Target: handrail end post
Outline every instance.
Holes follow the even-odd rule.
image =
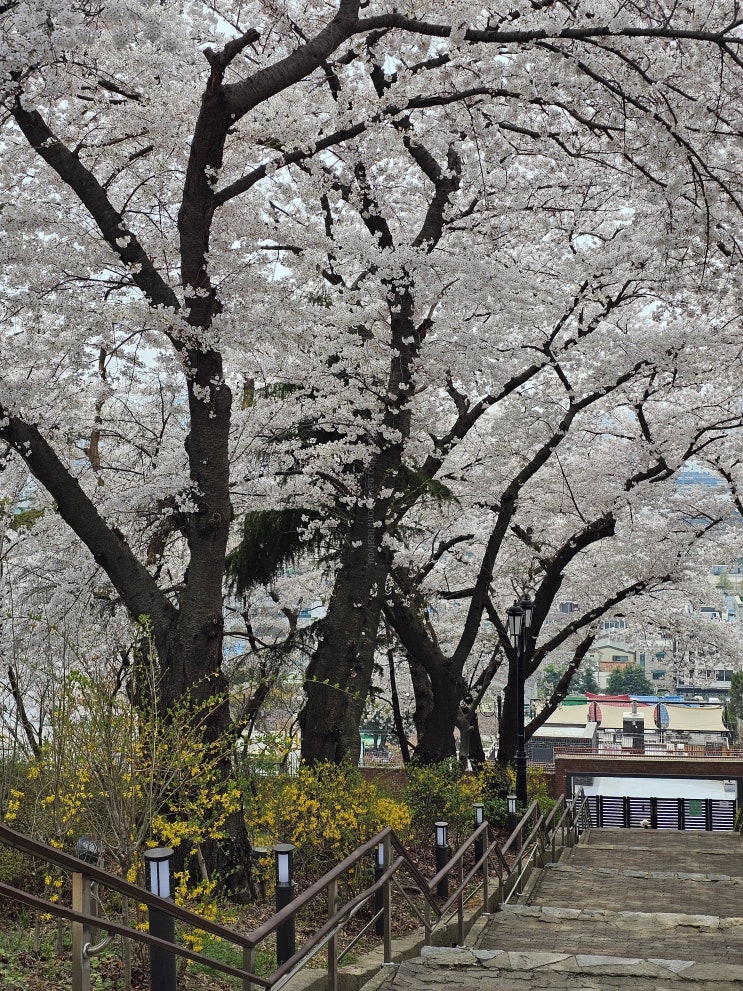
[[[72,991],[90,991],[91,985],[91,967],[90,960],[85,952],[85,948],[91,941],[92,933],[89,927],[80,922],[72,922]],[[91,915],[92,899],[91,884],[87,876],[79,872],[74,872],[72,876],[72,906],[73,910],[87,915]]]

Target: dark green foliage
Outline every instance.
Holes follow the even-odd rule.
[[[258,398],[278,399],[286,399],[296,393],[301,391],[303,387],[299,384],[288,382],[278,382],[266,385],[255,391]]]
[[[19,530],[24,528],[30,530],[37,519],[41,518],[46,510],[34,508],[28,508],[30,509],[20,510],[14,513],[10,521],[10,526],[15,530]]]
[[[743,672],[735,672],[732,674],[729,700],[726,709],[726,726],[735,734],[738,730],[739,724],[743,722]]]
[[[44,887],[43,877],[44,873],[43,868],[28,855],[3,845],[0,849],[0,882],[39,896],[43,895]],[[19,910],[19,905],[4,898],[0,906],[0,916],[6,918]]]
[[[623,669],[616,669],[610,674],[607,684],[607,690],[609,694],[614,695],[630,694],[637,695],[652,695],[654,690],[641,667],[629,664]]]
[[[497,761],[492,763],[486,763],[480,771],[480,775],[483,786],[483,793],[485,797],[497,797],[505,799],[514,786],[511,775],[507,766]]]
[[[572,677],[569,688],[572,693],[598,692],[599,688],[594,668],[584,660],[576,673]],[[554,692],[558,683],[565,672],[565,668],[561,668],[553,663],[547,663],[540,670],[540,690],[542,697],[549,698]]]
[[[397,470],[395,482],[395,487],[400,503],[413,505],[421,498],[428,497],[437,502],[449,501],[455,498],[450,489],[440,481],[429,478],[416,469],[403,464]]]
[[[729,701],[729,710],[731,714],[739,719],[743,719],[743,672],[733,672],[731,679],[731,683]]]
[[[585,667],[581,666],[576,674],[571,681],[570,690],[581,693],[590,692],[599,692],[599,685],[596,677],[596,673],[595,669],[589,666]]]
[[[267,585],[278,575],[284,572],[309,551],[319,552],[322,542],[319,536],[308,540],[302,539],[302,531],[310,515],[303,509],[259,510],[246,514],[243,523],[243,537],[239,544],[227,557],[226,572],[230,587],[239,595],[244,594],[256,585]]]

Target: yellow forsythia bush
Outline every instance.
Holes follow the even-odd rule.
[[[264,776],[253,780],[246,810],[248,825],[254,844],[269,846],[277,842],[290,842],[296,846],[295,869],[318,877],[385,827],[390,825],[403,840],[408,836],[411,819],[407,805],[383,793],[376,784],[367,781],[357,769],[351,766],[326,763],[310,767],[302,765],[295,776]]]

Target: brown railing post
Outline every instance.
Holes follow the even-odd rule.
[[[484,859],[482,871],[483,881],[483,913],[490,913],[489,894],[489,860],[490,832],[488,827],[485,834],[485,842]]]
[[[255,972],[255,947],[243,946],[243,969],[251,973]],[[242,991],[253,991],[254,985],[252,981],[244,977],[242,984]]]
[[[464,864],[463,857],[460,855],[458,862],[458,886],[459,892],[457,900],[457,915],[458,917],[457,946],[464,946],[465,939],[464,926],[464,894],[463,890],[464,878]]]
[[[551,843],[551,861],[553,864],[556,860],[557,834],[557,830],[553,825],[551,832],[550,845]]]
[[[384,924],[383,935],[383,943],[384,961],[387,965],[392,962],[392,881],[391,878],[385,882],[383,890],[383,920]],[[388,833],[383,842],[383,853],[385,868],[390,867],[392,860],[392,846],[391,837]]]
[[[327,985],[328,991],[337,991],[338,981],[337,938],[334,933],[328,941],[328,978]],[[332,918],[337,910],[337,897],[338,887],[337,880],[334,879],[328,883],[327,890],[327,905],[328,919]]]
[[[92,941],[92,933],[89,927],[81,923],[72,922],[72,991],[90,991],[91,985],[91,968],[90,961],[84,951],[86,946]],[[90,880],[82,873],[74,872],[72,876],[72,906],[73,910],[87,915],[91,915],[92,901]]]
[[[427,900],[425,900],[423,909],[424,915],[424,942],[426,946],[432,946],[431,907]]]
[[[498,858],[498,896],[497,900],[499,905],[503,903],[505,898],[505,882],[502,858],[502,852]]]

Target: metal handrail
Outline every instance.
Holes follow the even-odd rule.
[[[0,823],[0,842],[11,847],[72,872],[82,872],[92,881],[97,882],[128,897],[168,914],[179,920],[203,931],[228,939],[235,935],[232,931],[158,896],[144,889],[91,864],[85,863],[75,856],[13,830],[6,825]],[[99,920],[96,924],[98,928],[105,928],[102,924],[103,920]],[[244,941],[248,937],[240,936],[240,940]]]
[[[84,877],[157,910],[199,930],[220,937],[243,951],[243,967],[237,967],[114,921],[82,912],[0,883],[0,895],[81,926],[94,928],[148,945],[241,979],[246,990],[256,986],[277,991],[326,944],[330,944],[328,971],[330,988],[335,989],[337,981],[336,935],[355,914],[381,890],[389,908],[391,885],[404,868],[424,902],[425,939],[429,943],[437,926],[457,914],[460,942],[464,932],[464,905],[482,889],[484,893],[482,911],[489,911],[489,865],[494,858],[498,868],[500,903],[505,903],[521,882],[531,863],[543,862],[547,845],[555,846],[558,831],[569,831],[570,845],[576,841],[580,824],[585,829],[586,812],[590,828],[590,812],[581,788],[571,802],[561,798],[547,817],[541,814],[537,802],[531,804],[502,847],[495,838],[488,843],[489,825],[483,822],[454,852],[446,865],[430,880],[423,876],[390,826],[356,849],[339,864],[251,933],[241,934],[179,906],[65,852],[0,825],[0,842]],[[388,865],[377,880],[338,908],[331,897],[331,909],[325,922],[290,958],[266,978],[253,973],[256,946],[324,892],[337,892],[337,881],[381,844],[386,845]],[[440,881],[456,870],[459,879],[452,894],[442,902],[433,895]],[[391,963],[392,954],[390,912],[384,910],[384,963]],[[464,858],[478,840],[485,840],[483,853],[465,873]],[[507,855],[517,843],[518,849],[509,865]],[[470,891],[478,873],[482,873],[483,881]],[[563,813],[555,823],[558,810]]]
[[[176,945],[147,933],[108,919],[90,915],[44,899],[0,882],[0,894],[43,913],[47,913],[66,920],[70,922],[105,930],[110,933],[134,940],[178,955],[192,961],[207,965],[234,977],[247,978],[260,985],[267,988],[271,987],[270,981],[217,960],[214,960],[180,945]],[[230,940],[236,943],[238,934],[226,929]],[[168,908],[178,907],[169,903]],[[198,928],[204,928],[201,924],[201,916]]]

